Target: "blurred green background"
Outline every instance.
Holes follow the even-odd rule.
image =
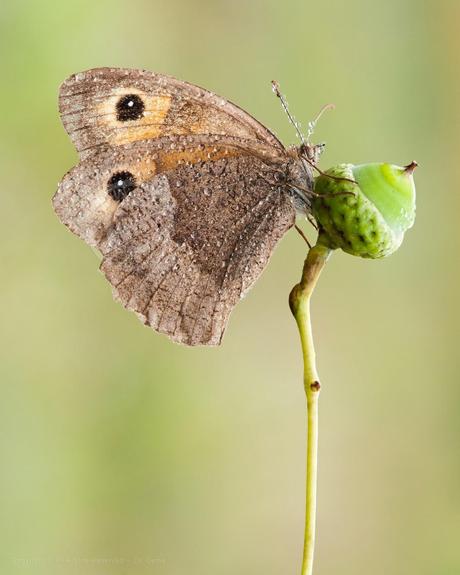
[[[270,79],[278,79],[296,116],[306,125],[324,103],[334,102],[338,109],[322,118],[315,137],[329,143],[321,164],[326,168],[338,162],[388,161],[403,164],[417,159],[418,217],[400,252],[384,261],[364,261],[336,252],[325,271],[314,299],[314,322],[323,388],[321,399],[318,543],[315,575],[456,575],[460,572],[459,261],[459,103],[460,5],[459,1],[367,1],[184,0],[115,2],[6,0],[0,6],[1,114],[0,154],[2,213],[1,235],[0,434],[1,449],[0,502],[1,573],[9,574],[156,574],[163,575],[297,574],[300,570],[304,518],[305,414],[298,336],[287,306],[287,295],[300,274],[306,246],[295,232],[289,233],[275,253],[265,274],[233,315],[221,349],[186,349],[142,326],[135,316],[113,302],[94,253],[59,223],[49,202],[62,175],[76,163],[76,154],[61,125],[57,110],[57,86],[71,73],[97,66],[127,66],[164,72],[209,88],[244,107],[290,144],[296,136],[270,90]]]

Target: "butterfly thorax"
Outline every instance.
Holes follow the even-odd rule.
[[[324,147],[322,144],[316,145],[303,144],[298,147],[293,146],[287,149],[289,155],[292,159],[288,167],[288,173],[287,182],[292,194],[293,194],[296,211],[303,215],[311,213],[312,201],[314,195],[313,191],[314,187],[314,167],[317,163]]]

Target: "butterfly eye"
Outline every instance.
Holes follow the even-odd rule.
[[[135,120],[140,118],[144,115],[145,106],[143,101],[141,97],[135,94],[129,94],[120,98],[116,105],[117,120],[122,122],[131,120]]]
[[[123,172],[118,172],[112,175],[107,184],[107,189],[108,193],[115,201],[120,202],[125,199],[128,194],[136,188],[136,182],[134,177],[132,173],[125,171],[121,171]]]

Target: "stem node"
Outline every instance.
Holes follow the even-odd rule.
[[[321,385],[319,381],[314,381],[314,382],[310,384],[310,389],[314,392],[319,392],[321,388]]]

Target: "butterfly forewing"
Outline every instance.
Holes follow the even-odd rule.
[[[170,135],[205,134],[225,135],[264,142],[282,151],[284,147],[275,136],[247,113],[224,99],[208,91],[168,76],[140,70],[108,68],[99,68],[76,74],[68,78],[61,86],[59,104],[63,124],[81,155],[90,154],[101,145],[117,146],[140,140],[150,140]]]

